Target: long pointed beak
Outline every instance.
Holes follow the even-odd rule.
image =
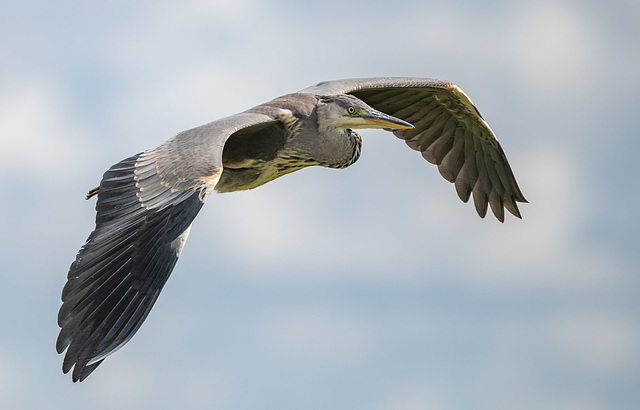
[[[398,129],[410,129],[415,128],[413,125],[405,121],[376,110],[374,109],[368,109],[362,117],[371,128]]]

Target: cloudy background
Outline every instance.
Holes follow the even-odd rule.
[[[638,187],[640,60],[640,4],[636,1],[472,1],[316,2],[240,0],[112,2],[11,0],[0,3],[0,261],[0,409],[214,408],[219,409],[636,409],[640,402],[640,195]],[[135,338],[80,385],[61,373],[61,357],[55,353],[56,316],[69,265],[94,225],[94,202],[82,199],[111,164],[164,141],[180,131],[226,116],[325,79],[399,75],[433,77],[454,81],[471,96],[500,139],[529,204],[521,206],[523,221],[509,216],[503,225],[490,216],[480,220],[471,204],[460,203],[452,185],[442,179],[435,168],[389,133],[365,131],[362,160],[347,170],[306,169],[249,192],[211,196],[198,217],[182,257],[149,318]]]

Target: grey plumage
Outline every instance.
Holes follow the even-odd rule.
[[[62,367],[65,374],[73,368],[72,380],[81,382],[109,355],[125,344],[138,330],[150,311],[180,255],[193,220],[212,191],[227,192],[254,188],[288,173],[313,165],[337,168],[347,167],[359,158],[362,140],[353,128],[383,128],[391,131],[438,168],[443,177],[454,184],[458,196],[466,203],[472,195],[478,215],[484,217],[489,206],[500,221],[504,221],[504,208],[520,218],[517,202],[525,202],[502,149],[490,128],[465,94],[454,84],[439,80],[415,78],[372,78],[326,82],[275,99],[241,113],[182,132],[159,146],[119,162],[105,173],[99,187],[89,193],[88,197],[98,194],[96,227],[70,267],[58,319],[61,329],[56,346],[59,353],[66,352]]]

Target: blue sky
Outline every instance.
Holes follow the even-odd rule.
[[[0,304],[0,408],[46,408],[395,409],[632,409],[640,404],[640,231],[638,178],[640,62],[640,6],[635,1],[349,2],[233,1],[49,2],[34,0],[0,4],[0,171],[1,269]],[[305,169],[252,191],[211,196],[196,220],[183,255],[149,318],[136,336],[80,385],[61,373],[61,357],[55,353],[56,317],[68,267],[94,225],[94,203],[82,198],[112,163],[163,142],[178,132],[243,110],[326,79],[396,75],[440,78],[453,81],[468,93],[498,136],[529,204],[521,206],[523,220],[508,216],[505,223],[478,218],[471,204],[460,203],[453,187],[431,165],[389,133],[365,130],[362,159],[346,170]]]

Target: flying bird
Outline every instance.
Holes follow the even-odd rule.
[[[368,78],[323,82],[296,93],[288,94],[240,113],[180,133],[158,146],[120,161],[104,173],[100,185],[89,192],[87,199],[96,195],[96,226],[70,267],[58,317],[60,331],[56,345],[58,353],[64,353],[63,373],[72,372],[73,382],[82,381],[108,357],[132,338],[148,315],[181,254],[194,219],[213,190],[222,193],[255,188],[286,174],[311,166],[346,168],[360,158],[362,139],[353,129],[375,128],[390,131],[436,166],[445,179],[453,183],[460,200],[467,202],[472,195],[477,213],[484,218],[489,206],[497,220],[504,221],[504,208],[520,219],[517,202],[527,202],[520,190],[504,153],[494,134],[466,94],[452,82],[424,78]]]

